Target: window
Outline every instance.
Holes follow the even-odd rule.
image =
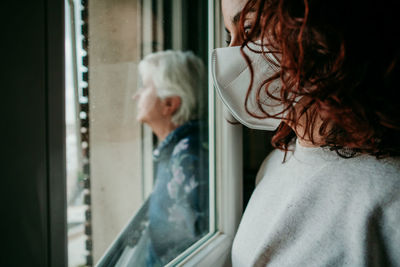
[[[149,0],[125,1],[87,1],[67,0],[66,5],[66,101],[68,214],[69,266],[91,265],[106,266],[125,266],[132,259],[135,249],[146,232],[149,222],[147,218],[151,195],[155,188],[160,171],[153,155],[161,144],[153,128],[137,120],[137,103],[131,98],[145,82],[140,78],[139,62],[150,53],[169,49],[191,51],[202,60],[207,70],[209,51],[213,48],[223,46],[224,34],[218,1]],[[241,215],[242,191],[242,165],[241,126],[226,123],[222,105],[215,97],[210,78],[206,79],[209,88],[202,91],[206,116],[199,115],[205,125],[199,132],[206,153],[198,157],[207,159],[207,189],[202,195],[207,201],[207,231],[175,252],[168,264],[175,265],[223,266],[229,259],[230,245]],[[201,114],[201,104],[196,110]]]

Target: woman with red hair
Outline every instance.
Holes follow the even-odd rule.
[[[399,92],[400,22],[398,1],[292,0],[222,0],[224,21],[229,38],[226,43],[232,47],[217,49],[213,52],[213,76],[218,93],[237,120],[247,126],[255,129],[276,130],[271,143],[277,148],[264,160],[257,177],[257,185],[244,214],[234,241],[232,251],[232,266],[400,266],[400,123]]]

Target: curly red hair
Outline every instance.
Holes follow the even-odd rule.
[[[280,71],[273,79],[280,79],[282,83],[281,100],[288,109],[291,127],[282,122],[272,140],[273,146],[287,151],[289,142],[296,136],[293,130],[299,122],[299,118],[305,116],[305,135],[314,144],[318,144],[315,140],[315,132],[324,138],[324,146],[329,146],[343,156],[351,156],[359,152],[373,155],[377,157],[398,156],[400,152],[400,106],[397,92],[400,88],[396,77],[400,77],[400,72],[398,60],[400,55],[400,17],[397,13],[399,9],[397,1],[379,1],[367,0],[361,1],[324,0],[249,0],[243,10],[240,22],[240,31],[245,41],[242,48],[253,40],[260,40],[280,62]],[[244,20],[250,12],[256,15],[249,33],[244,31]],[[300,112],[294,108],[298,95],[309,101]],[[271,81],[271,77],[267,77],[264,89]]]

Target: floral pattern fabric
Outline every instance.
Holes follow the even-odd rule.
[[[166,264],[207,233],[209,228],[208,177],[208,147],[206,130],[199,121],[190,121],[171,132],[167,137],[153,152],[155,175],[155,181],[154,188],[149,200],[148,218],[150,223],[148,227],[150,240],[147,263],[148,266],[158,266]]]

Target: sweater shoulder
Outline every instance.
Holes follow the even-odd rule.
[[[341,184],[346,191],[356,197],[362,195],[372,201],[378,202],[383,204],[391,199],[395,196],[400,194],[400,159],[396,158],[376,159],[375,157],[367,155],[362,155],[360,156],[348,159],[341,159],[331,164],[321,170],[320,176],[330,175],[333,184]]]
[[[392,183],[396,184],[400,183],[400,158],[394,158],[376,159],[375,157],[367,155],[360,155],[360,156],[348,159],[342,159],[332,166],[338,174],[345,175],[353,179],[367,180],[372,182],[381,183],[381,182],[388,183]]]

